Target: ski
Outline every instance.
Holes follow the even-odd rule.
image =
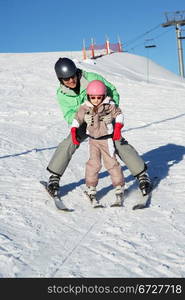
[[[74,210],[72,209],[71,209],[67,207],[66,207],[57,191],[56,190],[56,194],[55,195],[51,195],[48,190],[47,187],[47,182],[43,181],[40,181],[41,185],[44,187],[51,199],[53,199],[56,207],[58,207],[56,208],[63,211],[70,212]]]
[[[93,208],[104,208],[105,206],[100,203],[98,199],[97,199],[95,195],[91,195],[91,196],[86,192],[88,191],[84,191],[85,196],[87,197],[91,204]]]
[[[157,185],[159,181],[159,178],[157,177],[155,177],[152,179],[151,188],[150,192],[146,195],[141,195],[141,197],[137,202],[132,208],[133,210],[142,209],[148,207],[151,200],[152,194],[152,193],[154,189]]]

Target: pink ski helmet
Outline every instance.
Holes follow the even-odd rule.
[[[107,89],[105,85],[102,81],[98,80],[94,80],[90,82],[87,87],[87,95],[92,95],[96,96],[98,95],[102,95],[106,96],[107,92]]]

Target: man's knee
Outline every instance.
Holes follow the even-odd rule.
[[[124,153],[135,152],[135,153],[137,152],[133,146],[128,143],[128,141],[123,138],[122,139],[114,142],[116,153],[117,155],[118,153],[118,155],[122,153],[122,154]]]

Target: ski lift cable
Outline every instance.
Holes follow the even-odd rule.
[[[158,39],[162,36],[166,34],[174,28],[169,28],[169,30],[165,31],[159,35],[154,37],[155,38],[153,38],[149,40],[154,40]],[[140,46],[144,46],[145,44],[145,42],[141,42],[141,43],[134,45],[136,46],[130,47],[126,50],[129,52],[129,50],[133,50],[138,47]]]
[[[161,26],[161,24],[158,24],[158,25],[149,30],[142,34],[141,34],[133,39],[130,40],[125,42],[124,44],[127,46],[127,44],[130,44],[138,40],[139,39],[140,39],[144,36],[155,30]]]
[[[172,26],[171,28],[170,28],[162,33],[158,35],[153,38],[154,40],[159,38],[164,35],[168,33],[168,32],[173,30]]]

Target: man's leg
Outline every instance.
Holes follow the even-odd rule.
[[[49,179],[48,186],[48,188],[52,190],[54,189],[55,190],[59,188],[59,181],[61,176],[62,176],[66,169],[71,159],[73,154],[79,146],[73,144],[72,141],[71,136],[69,133],[68,137],[63,140],[58,146],[48,165],[47,170],[52,174]],[[78,129],[77,132],[77,137],[79,141],[80,142],[81,142],[87,138],[85,131],[86,127],[83,123]]]
[[[57,175],[62,176],[70,161],[73,154],[78,147],[78,146],[73,144],[71,139],[71,135],[67,135],[69,136],[63,140],[58,146],[51,159],[47,168],[48,171],[52,173]]]
[[[119,140],[115,141],[115,143],[116,153],[125,164],[128,168],[133,176],[137,176],[141,173],[146,170],[147,167],[146,166],[143,160],[134,148],[134,147],[129,144],[128,143],[123,137],[121,140]]]

